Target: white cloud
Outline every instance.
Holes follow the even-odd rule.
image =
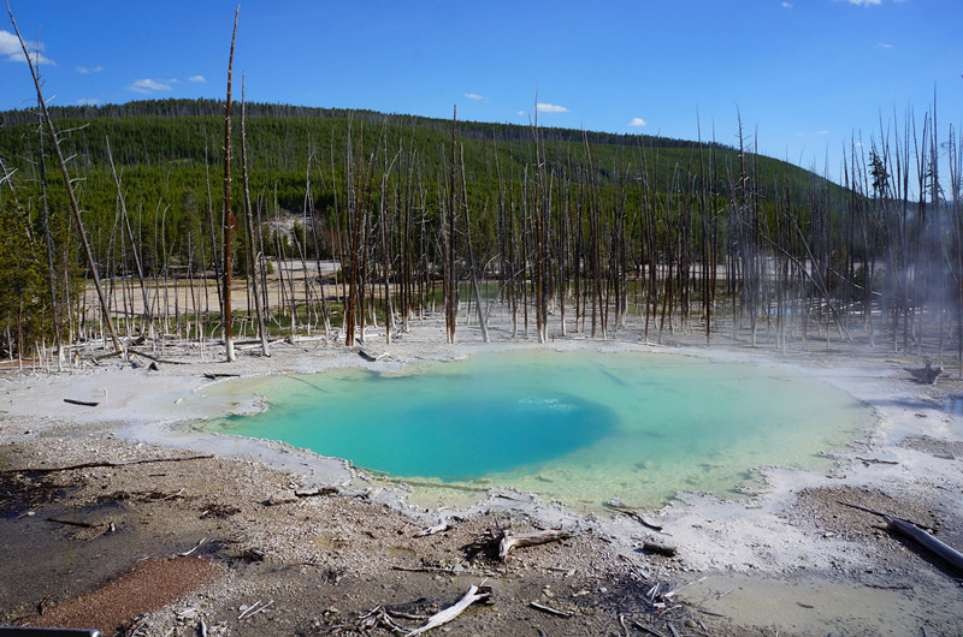
[[[486,99],[483,95],[473,92],[465,92],[463,96],[470,100],[480,102]]]
[[[130,90],[140,93],[148,93],[168,91],[172,89],[169,83],[148,78],[135,80],[129,87]]]
[[[0,29],[0,58],[4,59],[11,62],[26,62],[18,37],[13,33]],[[55,64],[54,61],[47,57],[42,52],[45,46],[40,42],[36,42],[26,41],[27,47],[35,64]]]
[[[637,127],[639,128],[647,126],[647,121],[642,117],[634,117],[628,122],[627,126],[632,127]]]
[[[568,108],[563,106],[544,102],[539,102],[535,105],[538,112],[551,113],[563,113],[568,112]]]
[[[819,136],[824,136],[828,135],[830,131],[829,130],[821,129],[823,130],[819,130],[815,131],[815,134]]]
[[[877,48],[886,49],[893,49],[895,45],[891,43],[885,42],[881,42],[877,43]]]
[[[527,112],[523,110],[520,110],[516,112],[516,115],[520,117],[524,117],[527,116]]]
[[[790,0],[784,0],[781,2],[781,6],[786,9],[792,9],[794,5],[793,4]]]
[[[862,6],[866,7],[871,6],[878,6],[882,4],[882,0],[846,0],[850,5],[857,6]]]
[[[207,82],[206,78],[203,75],[197,74],[191,76],[187,78],[187,81],[193,83],[198,83],[203,84]]]
[[[102,103],[100,99],[94,98],[81,98],[77,100],[77,105],[82,106],[97,106]]]
[[[84,75],[94,74],[102,72],[104,69],[102,65],[88,66],[81,65],[76,67],[76,70],[79,74]]]

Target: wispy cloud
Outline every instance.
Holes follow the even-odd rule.
[[[103,102],[97,98],[79,98],[76,103],[80,106],[98,106]]]
[[[882,4],[882,0],[846,0],[847,3],[854,6],[861,6],[865,7],[874,6],[878,6]]]
[[[129,89],[135,92],[147,94],[147,93],[162,92],[172,90],[169,81],[160,81],[148,78],[135,80],[129,87]]]
[[[10,62],[25,62],[26,59],[17,36],[13,33],[0,29],[0,58]],[[36,42],[26,41],[26,45],[35,64],[55,64],[55,62],[43,54],[44,46],[42,42]]]
[[[486,98],[482,95],[478,93],[472,92],[465,92],[464,95],[467,99],[474,101],[479,102],[485,101]]]
[[[102,72],[105,68],[101,65],[88,66],[81,65],[76,67],[77,74],[85,75],[96,74]]]
[[[784,9],[792,9],[794,5],[793,4],[790,0],[782,0],[781,5]]]
[[[626,126],[639,128],[644,127],[647,125],[646,119],[642,117],[633,117],[627,124]]]
[[[894,44],[886,42],[881,42],[877,43],[877,48],[884,49],[892,49],[896,46]]]
[[[196,83],[203,84],[207,82],[206,78],[203,75],[198,74],[188,77],[187,81],[192,83]]]
[[[569,109],[567,107],[555,104],[544,102],[539,102],[535,105],[538,112],[549,113],[563,113],[568,112]]]

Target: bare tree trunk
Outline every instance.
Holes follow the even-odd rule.
[[[485,312],[481,299],[474,252],[471,237],[471,229],[467,184],[464,161],[464,146],[459,145],[462,183],[463,208],[466,230],[466,241],[473,292],[480,329],[482,334],[483,342],[489,343],[489,335],[486,323]]]
[[[236,7],[234,19],[227,71],[227,82],[224,118],[224,196],[222,220],[223,226],[223,306],[222,310],[225,350],[227,361],[232,363],[236,358],[233,340],[233,322],[231,300],[231,289],[233,265],[233,238],[236,220],[232,205],[232,122],[231,118],[232,106],[232,75],[239,11]]]
[[[257,253],[257,245],[250,194],[249,181],[249,171],[246,130],[246,85],[242,77],[241,122],[241,152],[242,174],[244,197],[244,207],[248,238],[248,258],[254,303],[258,327],[258,334],[261,342],[262,356],[270,357],[270,350],[264,320],[261,299],[259,292],[259,276],[258,271],[259,257]]]

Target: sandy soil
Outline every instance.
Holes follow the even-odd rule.
[[[111,632],[120,625],[151,635],[193,634],[202,619],[211,634],[327,634],[360,630],[363,614],[383,604],[408,628],[457,599],[471,584],[491,586],[492,603],[473,606],[450,626],[455,634],[642,634],[633,621],[658,634],[963,635],[960,580],[912,546],[878,529],[878,519],[838,503],[845,501],[897,514],[934,530],[944,541],[963,547],[963,422],[952,400],[963,388],[955,379],[928,388],[910,383],[900,368],[909,361],[878,352],[818,344],[780,356],[730,342],[707,348],[684,336],[658,347],[640,343],[634,328],[606,342],[575,337],[554,340],[548,347],[667,352],[795,369],[840,387],[873,408],[879,418],[867,435],[844,448],[827,449],[833,468],[823,474],[763,466],[760,482],[734,501],[688,492],[646,515],[664,526],[665,534],[654,534],[624,515],[576,513],[529,495],[496,488],[440,508],[427,507],[404,486],[375,480],[344,462],[281,445],[201,432],[190,423],[202,418],[263,408],[258,399],[220,391],[202,373],[227,371],[249,375],[318,371],[338,366],[372,365],[339,345],[321,340],[276,344],[270,360],[247,348],[234,366],[215,362],[217,354],[166,348],[163,357],[188,363],[152,371],[113,360],[83,372],[0,376],[0,471],[0,568],[0,621],[37,624],[69,617],[82,600],[99,600],[105,611],[79,617]],[[460,345],[444,346],[440,321],[426,319],[386,349],[374,330],[368,333],[368,347],[391,355],[373,366],[394,371],[413,361],[453,359],[485,349],[540,347],[524,339],[510,341],[507,326],[492,325],[493,344],[481,345],[476,330],[459,326]],[[576,534],[563,542],[519,550],[504,564],[481,555],[470,560],[463,547],[503,528],[564,528]],[[8,470],[104,460],[115,462],[210,453],[214,458],[44,473]],[[138,595],[144,558],[171,583],[154,596]],[[188,551],[203,541],[191,554],[212,564],[201,573],[165,559]],[[641,552],[642,541],[653,538],[679,547],[672,558]],[[446,533],[415,539],[417,531],[444,519],[452,526]],[[297,497],[319,487],[336,487],[339,494]],[[95,408],[66,405],[62,398],[99,401]],[[563,618],[530,607],[532,601],[566,612]]]

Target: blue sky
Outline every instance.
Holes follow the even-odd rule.
[[[880,111],[890,119],[894,108],[925,110],[937,88],[943,122],[963,121],[963,0],[735,0],[498,2],[248,0],[242,3],[236,68],[247,75],[249,99],[323,106],[352,107],[444,117],[457,102],[462,118],[525,123],[539,96],[541,121],[547,125],[696,138],[697,111],[706,137],[714,126],[718,141],[734,144],[737,108],[749,130],[757,128],[762,152],[821,169],[827,156],[835,173],[841,144],[855,128],[868,136],[877,132]],[[60,104],[122,102],[146,97],[222,97],[232,2],[218,0],[170,0],[154,3],[114,0],[12,0],[24,36],[40,47],[47,92]],[[9,33],[0,32],[0,109],[32,106],[32,88],[23,63],[11,49]]]

